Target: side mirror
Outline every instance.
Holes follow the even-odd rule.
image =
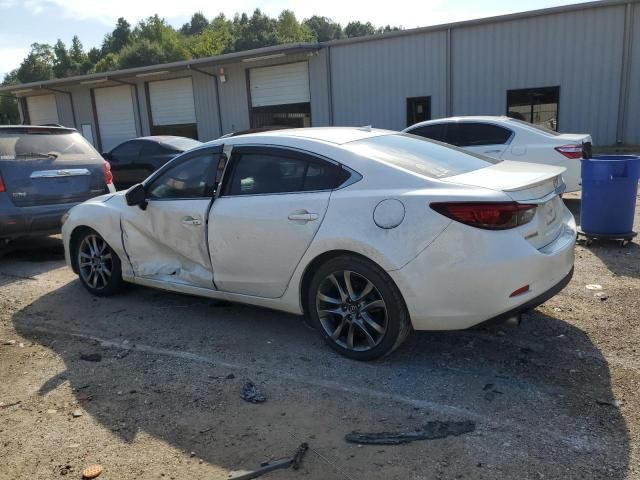
[[[140,206],[140,208],[145,209],[147,204],[146,197],[146,192],[144,186],[141,184],[136,184],[127,190],[125,196],[128,206]]]
[[[103,152],[101,155],[105,160],[110,161],[111,159],[111,154],[108,152]]]

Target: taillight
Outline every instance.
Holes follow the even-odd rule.
[[[105,160],[103,160],[103,164],[105,183],[108,185],[113,183],[113,175],[111,171],[111,168],[110,163]]]
[[[6,188],[2,177],[0,174],[0,193],[6,191]]]
[[[583,154],[583,150],[581,145],[566,145],[562,146],[556,147],[554,149],[566,157],[570,159],[578,159],[582,158]]]
[[[493,203],[477,202],[443,202],[429,204],[433,210],[453,220],[478,228],[492,230],[502,230],[514,228],[525,224],[531,221],[535,214],[536,205],[526,204],[520,204],[513,202],[497,202]]]

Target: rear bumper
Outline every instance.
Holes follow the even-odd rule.
[[[40,236],[60,233],[61,229],[61,218],[66,212],[78,203],[73,203],[54,205],[23,207],[8,206],[0,202],[0,239],[12,239],[29,236]]]
[[[576,233],[576,226],[572,214],[565,208],[563,214],[563,229],[560,235],[550,244],[539,250],[524,240],[519,232],[513,230],[490,232],[471,228],[453,221],[436,240],[413,260],[401,269],[388,272],[400,289],[408,307],[414,330],[453,330],[469,328],[496,317],[508,317],[534,307],[554,295],[570,279],[574,264],[574,249]],[[510,294],[526,284],[530,290],[512,298]]]

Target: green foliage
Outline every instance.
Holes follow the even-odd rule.
[[[330,19],[326,17],[316,16],[314,15],[303,22],[311,32],[316,42],[324,42],[344,38],[345,35],[340,24],[334,22]]]
[[[19,124],[20,120],[17,99],[4,93],[0,98],[0,124],[4,125],[11,124]],[[18,71],[16,69],[4,75],[5,76],[2,85],[12,85],[20,83],[17,76]]]
[[[16,71],[16,80],[23,83],[84,74],[90,72],[103,72],[221,54],[289,43],[308,42],[323,42],[337,39],[382,33],[400,29],[389,25],[377,28],[369,22],[351,22],[343,29],[340,24],[326,17],[314,16],[300,22],[291,10],[283,10],[276,20],[256,9],[251,16],[237,13],[231,21],[221,13],[210,22],[202,12],[197,12],[177,31],[161,17],[154,15],[138,23],[134,28],[122,17],[118,19],[113,30],[105,36],[100,48],[92,48],[86,53],[79,38],[74,35],[69,50],[61,39],[53,46],[34,43],[28,55]]]
[[[376,28],[369,22],[363,23],[359,21],[349,22],[345,28],[344,32],[347,38],[364,36],[368,35],[372,35],[376,33]]]

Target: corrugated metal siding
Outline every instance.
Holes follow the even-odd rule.
[[[596,144],[611,144],[615,140],[623,40],[624,5],[620,5],[490,24],[453,29],[452,37],[453,114],[458,115],[501,115],[506,113],[506,90],[513,89],[552,86],[560,85],[559,129],[564,132],[591,133]]]
[[[73,128],[77,127],[74,123],[72,105],[70,96],[68,94],[60,93],[55,93],[58,115],[59,119],[59,123],[65,126]]]
[[[443,117],[446,111],[446,31],[441,31],[404,37],[350,44],[331,47],[334,125],[371,125],[382,128],[401,129],[406,127],[406,97],[432,96],[432,118]]]
[[[330,125],[329,99],[328,73],[327,68],[327,51],[325,48],[309,58],[309,78],[311,101],[311,120],[313,126],[326,126]]]
[[[196,112],[196,117],[198,124],[198,130],[199,140],[204,141],[209,141],[217,138],[222,135],[219,119],[219,115],[216,94],[217,85],[216,84],[216,78],[197,72],[193,72],[193,79],[194,96]]]
[[[632,30],[633,34],[631,42],[630,60],[629,95],[626,106],[626,122],[624,136],[624,143],[640,145],[640,5],[634,4],[632,7]]]

